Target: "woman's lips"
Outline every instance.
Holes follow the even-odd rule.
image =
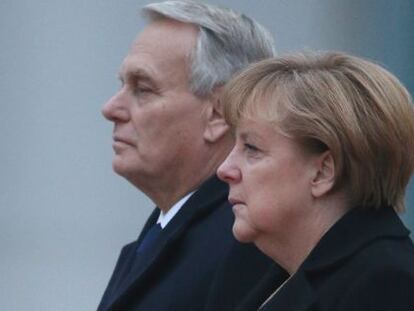
[[[229,201],[232,206],[232,210],[234,214],[237,214],[237,211],[241,209],[244,204],[245,203],[240,200],[232,197],[231,198],[230,196]]]
[[[242,201],[238,199],[233,197],[229,197],[228,202],[229,200],[230,204],[235,205],[239,204],[243,204],[243,203]]]

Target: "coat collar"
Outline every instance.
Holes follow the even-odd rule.
[[[316,296],[312,287],[303,273],[296,274],[283,285],[284,281],[286,280],[287,274],[280,274],[280,268],[275,265],[270,268],[261,280],[243,300],[238,306],[237,311],[246,311],[257,310],[261,306],[260,311],[275,310],[289,310],[302,311],[309,310],[310,306],[314,305],[316,301]],[[276,299],[271,299],[263,305],[262,304],[282,285],[282,286],[275,295]]]
[[[228,186],[222,182],[214,175],[201,185],[199,189],[191,196],[174,217],[163,230],[152,250],[143,254],[141,258],[137,259],[139,262],[132,263],[126,278],[121,284],[110,305],[114,304],[127,294],[133,288],[135,289],[144,284],[142,280],[153,272],[156,265],[173,247],[174,243],[182,237],[190,225],[198,219],[203,217],[212,211],[224,201],[227,199],[228,191]],[[137,241],[130,246],[131,252],[135,252],[137,246],[143,238],[148,230],[156,222],[160,212],[158,207],[150,216],[141,233]]]
[[[228,193],[228,185],[218,179],[216,175],[214,175],[203,183],[198,190],[193,193],[170,222],[167,225],[163,230],[166,234],[164,235],[171,235],[171,233],[178,232],[186,228],[190,221],[199,218],[213,210],[217,203],[227,199]],[[149,229],[157,220],[161,211],[157,207],[152,213],[145,224],[137,242],[140,243]]]
[[[261,280],[257,283],[249,293],[241,302],[238,306],[236,310],[239,311],[246,311],[257,310],[268,297],[287,279],[288,275],[287,273],[281,273],[281,269],[278,265],[274,264],[269,268],[263,276]]]
[[[297,273],[284,285],[276,295],[277,297],[276,299],[272,299],[263,306],[259,311],[276,310],[284,310],[305,311],[314,310],[316,303],[316,295],[311,285],[305,275],[301,273]]]
[[[216,208],[220,203],[227,199],[228,191],[228,187],[215,176],[213,176],[204,183],[187,201],[176,215],[167,225],[163,230],[152,251],[144,253],[141,259],[131,270],[130,275],[132,284],[136,280],[143,274],[148,271],[151,266],[165,254],[166,254],[173,244],[184,235],[189,226],[198,219],[202,218]],[[151,216],[138,240],[137,245],[143,238],[146,232],[157,220],[160,211],[157,209]]]
[[[351,210],[329,229],[316,246],[305,261],[300,269],[301,270],[309,271],[322,269],[336,263],[341,260],[351,256],[366,245],[372,241],[379,238],[403,238],[408,236],[410,232],[405,227],[396,213],[391,207],[384,207],[379,209],[365,208],[358,207]]]

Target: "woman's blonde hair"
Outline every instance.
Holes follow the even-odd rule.
[[[315,152],[330,150],[334,158],[336,171],[335,188],[345,188],[351,197],[352,203],[366,207],[378,207],[390,206],[399,212],[404,210],[404,199],[405,189],[414,170],[414,111],[412,101],[408,92],[396,77],[378,65],[360,58],[336,52],[314,54],[299,54],[265,60],[251,66],[230,81],[224,90],[223,99],[226,120],[232,127],[236,127],[242,118],[259,118],[273,123],[280,132],[296,140],[306,149]]]

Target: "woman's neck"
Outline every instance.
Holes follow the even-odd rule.
[[[320,202],[316,205],[310,207],[310,213],[300,218],[295,224],[286,224],[287,227],[280,230],[275,231],[274,235],[263,236],[260,240],[255,241],[256,246],[264,253],[280,265],[291,275],[295,273],[324,235],[349,209],[343,200],[330,200],[330,202],[324,199],[324,202]]]

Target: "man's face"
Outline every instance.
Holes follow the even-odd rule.
[[[189,91],[189,76],[190,64],[189,57],[196,44],[198,29],[194,26],[169,20],[159,20],[152,23],[144,29],[132,46],[120,69],[121,89],[103,106],[103,113],[106,118],[114,123],[113,138],[113,147],[115,154],[113,161],[113,167],[116,172],[126,178],[142,190],[152,183],[167,187],[171,183],[178,182],[175,178],[184,165],[190,161],[196,151],[200,149],[203,143],[203,102]]]

